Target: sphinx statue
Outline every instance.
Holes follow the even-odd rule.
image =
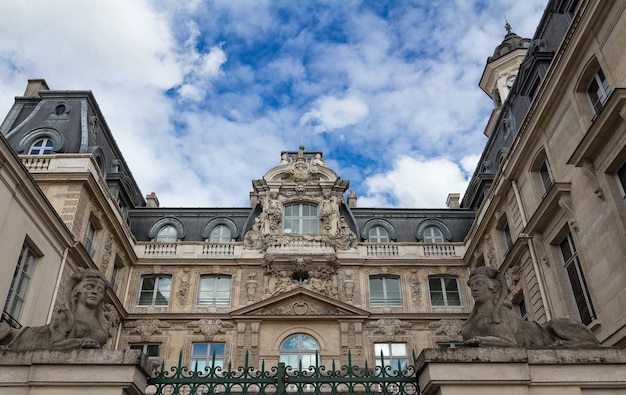
[[[474,269],[471,273],[468,283],[475,301],[474,307],[461,332],[466,344],[472,346],[493,346],[539,348],[588,347],[599,347],[599,342],[583,323],[567,318],[554,319],[545,324],[521,320],[514,310],[512,305],[508,298],[508,289],[504,275],[494,268],[484,266]]]
[[[11,328],[5,323],[0,323],[0,350],[23,351],[54,349],[101,348],[107,341],[109,337],[102,304],[107,285],[107,281],[97,269],[86,269],[72,275],[69,289],[66,295],[64,307],[60,309],[50,324],[38,327],[25,327],[19,330]]]

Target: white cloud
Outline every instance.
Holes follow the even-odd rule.
[[[356,94],[350,94],[341,99],[334,96],[326,96],[319,99],[313,109],[303,115],[300,122],[301,125],[312,124],[316,132],[320,132],[331,131],[351,125],[355,125],[369,114],[369,109],[366,103]]]
[[[449,193],[463,193],[467,185],[467,180],[458,164],[446,158],[425,158],[417,155],[415,156],[401,156],[395,159],[391,170],[385,173],[378,173],[365,179],[366,195],[358,198],[358,207],[396,206],[401,207],[438,208],[445,207],[446,200]]]

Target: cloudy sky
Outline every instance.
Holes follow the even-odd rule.
[[[359,196],[358,207],[444,207],[448,192],[463,192],[486,140],[483,131],[493,104],[477,85],[488,57],[505,36],[505,17],[519,35],[532,38],[547,0],[189,0],[105,0],[0,0],[0,118],[7,113],[15,97],[23,94],[28,78],[45,78],[52,90],[92,90],[143,194],[155,191],[163,207],[248,206],[251,182],[279,163],[282,150],[297,150],[302,143],[308,150],[323,151],[325,159]]]

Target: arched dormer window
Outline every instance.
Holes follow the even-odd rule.
[[[284,206],[283,231],[286,234],[319,234],[318,206],[310,204],[301,203],[299,204],[292,204]]]
[[[155,239],[156,242],[175,242],[178,240],[176,228],[174,226],[170,225],[165,225],[159,230]]]
[[[365,239],[366,236],[368,242],[376,243],[389,242],[396,240],[396,233],[394,227],[390,223],[385,220],[381,219],[372,219],[365,223],[362,229],[361,233]]]
[[[148,234],[152,241],[157,242],[177,242],[185,238],[185,232],[183,224],[179,219],[172,217],[165,217],[157,221],[151,228]]]
[[[435,226],[429,226],[424,230],[423,237],[423,241],[427,243],[442,243],[445,241],[443,235],[443,234],[440,229]]]
[[[554,183],[554,178],[551,166],[544,149],[542,148],[536,155],[534,159],[531,163],[530,170],[532,174],[531,177],[539,195],[544,196],[548,192]]]
[[[44,137],[36,140],[30,147],[28,153],[30,155],[48,155],[54,153],[53,148],[54,144],[52,140],[48,137]]]
[[[434,219],[428,219],[421,222],[417,229],[416,236],[417,240],[427,243],[441,243],[453,240],[452,239],[452,233],[444,222]]]
[[[63,152],[64,142],[64,137],[57,130],[50,128],[42,128],[33,130],[25,134],[20,141],[18,147],[18,153],[25,153],[29,155],[47,155],[59,152]]]
[[[205,241],[210,242],[221,243],[232,242],[238,237],[239,231],[235,223],[230,218],[215,218],[208,222],[203,230],[202,235]]]
[[[589,61],[580,77],[576,86],[576,90],[582,112],[595,116],[602,108],[608,99],[611,92],[611,87],[601,66],[595,57]]]

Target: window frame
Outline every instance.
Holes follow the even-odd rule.
[[[383,307],[387,306],[394,307],[400,307],[404,304],[403,300],[402,285],[401,280],[399,276],[370,276],[369,281],[369,289],[370,307]],[[374,291],[373,286],[378,279],[382,282],[379,290]],[[390,289],[392,284],[397,285],[397,290],[398,297],[396,298],[389,294],[397,291],[395,289]],[[381,293],[381,297],[374,298],[375,293]]]
[[[446,275],[438,276],[429,276],[428,280],[429,284],[429,295],[432,307],[463,307],[463,300],[460,288],[460,284],[459,279],[457,276]],[[456,287],[456,291],[448,290],[445,280],[454,280]],[[450,300],[449,296],[454,295],[452,294],[456,293],[458,300],[458,304],[450,304],[449,300]],[[436,293],[441,293],[441,298],[442,304],[436,304],[435,301],[440,299],[432,297]],[[439,283],[439,290],[434,290],[433,284],[437,282]]]
[[[24,242],[16,265],[14,273],[5,302],[4,311],[17,321],[21,316],[33,277],[37,259],[40,257],[28,243]],[[19,301],[19,306],[15,303]]]
[[[387,231],[383,226],[377,225],[369,229],[368,234],[368,242],[373,243],[389,243],[391,240]],[[371,233],[374,232],[374,235]]]
[[[43,136],[45,137],[40,137],[34,140],[30,145],[28,151],[28,155],[34,155],[38,156],[49,155],[54,154],[54,140],[48,136]],[[35,146],[41,142],[41,145],[37,147]],[[43,151],[35,153],[32,151]]]
[[[233,241],[232,232],[230,228],[225,224],[217,224],[211,231],[209,236],[208,241],[214,243],[227,243]],[[215,233],[219,232],[219,234]]]
[[[587,325],[594,321],[597,317],[581,264],[575,244],[571,233],[567,233],[563,240],[558,245],[561,257],[563,261],[566,274],[575,305],[579,314],[580,320],[583,324]],[[572,280],[577,281],[574,284]]]
[[[141,282],[137,302],[137,306],[148,306],[165,307],[169,306],[172,284],[172,275],[146,275],[141,277]],[[145,303],[147,300],[147,298],[143,298],[144,302],[142,304],[142,296],[147,293],[144,289],[144,285],[147,279],[154,279],[154,288],[150,291],[152,294],[150,298],[150,303]],[[169,284],[167,288],[160,288],[161,280],[169,280]],[[167,303],[157,303],[158,295],[159,293],[166,302]]]
[[[173,243],[179,241],[178,232],[175,226],[171,224],[164,224],[157,232],[155,238],[155,242],[164,243]],[[167,231],[167,234],[164,233]]]
[[[230,306],[232,290],[232,277],[227,275],[202,275],[199,281],[197,303],[198,306],[207,306],[226,307]],[[211,288],[203,290],[203,280],[214,280]],[[220,289],[220,279],[222,284],[227,282],[227,291]],[[205,293],[210,294],[210,297],[202,299],[202,294]],[[228,296],[220,298],[218,297],[220,293]],[[208,287],[212,281],[204,281]]]
[[[445,236],[441,230],[437,226],[431,225],[425,228],[422,234],[424,243],[442,243],[446,242]],[[439,231],[438,235],[434,234]]]
[[[319,234],[319,209],[317,205],[309,203],[294,203],[286,205],[283,210],[283,233],[289,235],[304,235],[306,234],[315,235]],[[307,214],[304,213],[306,207],[310,211],[314,210],[314,214],[311,213]],[[297,206],[297,214],[293,214],[293,208]],[[305,225],[311,228],[305,232]],[[290,225],[288,229],[288,224]]]
[[[161,348],[162,344],[157,342],[139,342],[137,343],[128,343],[128,350],[140,350],[143,354],[147,356],[149,360],[161,360]],[[158,352],[156,356],[150,353],[150,348],[156,346]]]
[[[384,369],[382,368],[388,366],[392,369],[385,371],[388,373],[392,373],[396,371],[400,372],[408,367],[409,361],[408,346],[406,342],[374,342],[374,359],[376,368]],[[403,346],[404,355],[394,353],[394,348],[397,352],[400,345]],[[384,365],[381,366],[381,351],[382,353],[382,361]],[[398,362],[402,362],[399,369],[398,366]]]
[[[591,79],[586,89],[586,93],[592,108],[594,114],[598,114],[603,107],[611,93],[611,89],[607,79],[601,67],[598,67],[594,74],[591,77]]]
[[[284,362],[286,366],[290,366],[295,370],[299,369],[301,364],[303,371],[308,370],[311,366],[315,366],[315,362],[319,360],[319,355],[321,348],[319,341],[314,337],[306,333],[296,333],[286,337],[281,343],[279,347],[279,362]],[[303,348],[304,341],[304,337],[308,338],[315,344],[315,348]],[[297,338],[297,348],[291,349],[286,348],[287,343],[293,338]],[[295,367],[290,360],[295,357]],[[308,359],[310,362],[303,362],[303,359]]]
[[[189,370],[192,372],[196,371],[203,372],[207,369],[216,368],[223,368],[225,364],[226,347],[226,343],[222,342],[193,342],[191,348]],[[196,346],[206,346],[206,353],[196,352]],[[213,355],[215,349],[221,349],[221,353],[215,352],[215,363],[213,366]],[[199,366],[194,365],[197,361]]]
[[[98,232],[98,228],[92,219],[90,219],[87,226],[85,233],[84,241],[84,245],[90,256],[94,256],[96,249],[96,239]]]

